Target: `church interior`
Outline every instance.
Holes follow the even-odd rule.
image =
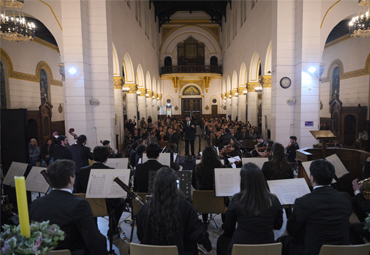
[[[1,30],[0,53],[1,146],[1,163],[4,169],[9,167],[8,148],[14,138],[3,130],[16,132],[27,143],[34,137],[41,148],[54,134],[65,135],[72,141],[71,128],[87,137],[86,146],[92,148],[109,139],[112,149],[122,151],[129,145],[125,141],[125,124],[130,120],[138,122],[151,117],[154,123],[169,116],[178,120],[188,115],[208,119],[229,118],[254,125],[266,141],[271,139],[284,145],[289,144],[289,137],[295,136],[301,148],[310,148],[321,142],[309,131],[318,131],[324,123],[339,139],[340,147],[353,149],[360,132],[370,130],[370,23],[363,34],[350,33],[350,23],[358,15],[367,11],[370,5],[368,0],[246,0],[193,1],[124,0],[12,0],[17,1],[26,20],[35,24],[34,39],[21,41],[7,39]],[[364,151],[352,158],[344,158],[344,165],[359,168],[369,155]],[[4,117],[9,115],[21,120],[25,129],[21,131]],[[1,0],[1,13],[11,15],[12,9],[3,3],[11,0]],[[328,150],[319,156],[312,151],[302,154],[305,159],[324,157]],[[26,115],[4,114],[18,109],[26,110]],[[212,234],[215,238],[221,233],[210,223]],[[365,141],[359,145],[363,151],[370,145]],[[99,225],[106,225],[105,219],[99,219]],[[9,149],[16,155],[19,147]],[[128,252],[125,243],[122,253]],[[348,163],[355,158],[359,163]],[[215,218],[221,226],[221,217]]]

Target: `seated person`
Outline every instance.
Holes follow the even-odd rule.
[[[149,171],[156,171],[165,166],[166,165],[163,165],[159,162],[157,160],[161,151],[161,149],[158,143],[151,143],[153,144],[149,144],[146,148],[146,152],[148,159],[144,164],[137,164],[136,166],[136,170],[134,176],[134,191],[137,192],[148,192]]]
[[[233,157],[237,157],[237,156],[241,159],[242,159],[242,155],[241,151],[239,147],[236,143],[235,138],[232,138],[228,141],[230,142],[227,148],[227,153],[222,153],[222,154],[224,161],[224,165],[230,168],[233,167],[231,163],[229,162],[229,158]],[[240,161],[238,162],[237,162],[235,167],[242,167],[242,162]]]
[[[35,166],[36,164],[40,159],[40,149],[37,144],[37,142],[35,138],[33,138],[30,140],[29,147],[29,161],[30,165]]]
[[[353,209],[358,218],[360,222],[365,222],[365,218],[366,218],[368,213],[370,213],[370,201],[366,198],[370,198],[364,196],[364,192],[360,192],[364,189],[367,189],[367,183],[364,188],[363,186],[362,188],[363,184],[358,184],[359,179],[355,179],[352,183],[353,188],[355,195],[355,197],[353,201]],[[365,179],[369,178],[370,174],[369,169],[370,171],[370,157],[368,157],[366,162],[365,163],[364,174],[363,179]]]
[[[112,149],[110,145],[110,141],[108,140],[104,140],[102,143],[102,145],[108,148],[110,152],[109,158],[122,158],[122,153],[118,153],[118,150],[117,149],[115,150]]]
[[[288,235],[280,237],[277,241],[283,243],[283,250],[282,254],[303,254],[318,255],[323,244],[334,245],[350,245],[348,229],[349,227],[349,219],[352,213],[351,198],[348,193],[340,192],[331,187],[331,184],[335,174],[334,166],[328,161],[324,159],[319,159],[312,162],[310,166],[310,178],[313,188],[313,192],[296,199],[294,205],[292,214],[289,218],[287,224],[287,231]]]
[[[226,213],[225,222],[223,226],[224,231],[217,241],[217,255],[231,254],[233,244],[263,244],[275,242],[273,229],[281,229],[283,222],[283,214],[282,207],[277,197],[269,192],[266,182],[259,167],[253,163],[246,163],[241,169],[240,174],[241,178],[240,187],[241,191],[232,197]],[[236,229],[236,222],[238,224]]]
[[[48,165],[54,162],[53,155],[54,151],[54,147],[52,144],[52,140],[50,139],[48,139],[45,145],[42,149],[41,154],[41,167],[45,167],[45,165]]]
[[[262,136],[260,135],[259,135],[256,137],[257,141],[257,145],[256,143],[255,148],[252,153],[253,157],[258,157],[259,155],[257,151],[259,148],[266,147],[267,145],[265,141],[264,141]]]
[[[75,179],[75,163],[71,160],[59,160],[47,167],[47,174],[53,189],[50,193],[32,202],[30,209],[30,220],[39,222],[46,221],[50,221],[50,224],[57,224],[65,233],[65,239],[57,244],[56,250],[69,249],[73,255],[107,255],[106,244],[105,238],[101,235],[94,221],[92,212],[89,203],[84,199],[72,195],[72,189]]]
[[[199,219],[195,208],[185,198],[181,192],[177,190],[176,176],[174,175],[173,170],[167,167],[163,167],[158,171],[154,181],[154,190],[152,199],[143,205],[137,216],[137,232],[138,238],[142,244],[153,245],[176,245],[178,249],[179,255],[192,255],[197,254],[197,243],[202,244],[209,254],[214,255],[207,231]]]
[[[278,143],[274,143],[272,147],[272,160],[268,161],[263,164],[262,171],[266,180],[287,179],[294,178],[293,170],[291,165],[287,160],[284,152],[284,148],[282,144]]]

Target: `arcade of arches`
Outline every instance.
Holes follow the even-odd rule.
[[[78,0],[26,0],[23,7],[26,16],[36,20],[40,32],[32,43],[0,41],[0,88],[1,107],[10,109],[25,108],[31,111],[37,111],[43,99],[48,99],[52,105],[51,130],[65,133],[72,126],[78,134],[87,134],[88,146],[93,147],[105,139],[119,141],[117,147],[123,144],[124,132],[123,123],[125,118],[130,119],[152,116],[154,121],[168,114],[179,117],[188,112],[196,112],[204,117],[229,116],[256,125],[260,123],[262,135],[271,130],[271,139],[286,144],[290,135],[298,136],[301,147],[312,146],[316,141],[308,131],[319,127],[321,121],[330,122],[331,113],[329,103],[334,97],[339,98],[344,106],[368,106],[370,89],[370,38],[352,38],[348,36],[347,20],[358,13],[357,0],[328,1],[322,0],[227,1],[226,13],[221,22],[214,22],[207,12],[197,11],[192,12],[176,11],[165,24],[156,17],[155,5],[148,1]],[[283,76],[291,79],[291,87],[285,88],[279,85]],[[78,71],[74,74],[68,72],[72,67]],[[312,73],[308,72],[309,67],[314,67],[316,71]],[[356,127],[356,131],[365,127]]]

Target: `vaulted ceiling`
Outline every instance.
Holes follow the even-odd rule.
[[[231,0],[227,1],[228,0],[203,1],[190,0],[186,1],[170,0],[172,1],[154,0],[150,0],[150,6],[152,2],[155,7],[155,14],[159,21],[159,26],[161,26],[165,23],[167,23],[171,21],[170,17],[178,11],[189,11],[190,13],[194,11],[203,11],[207,13],[211,18],[211,22],[215,22],[221,26],[223,16],[226,21],[226,7],[229,2],[231,8]]]

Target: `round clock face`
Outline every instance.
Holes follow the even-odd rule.
[[[280,82],[280,86],[285,89],[289,88],[291,85],[291,81],[289,77],[284,77],[282,78],[281,78]]]

